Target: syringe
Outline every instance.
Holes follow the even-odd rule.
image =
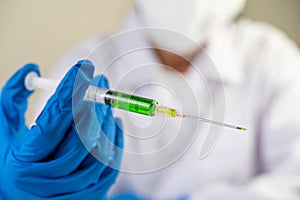
[[[246,129],[242,127],[211,120],[196,116],[185,114],[173,108],[165,106],[160,104],[155,100],[147,98],[116,91],[111,90],[90,85],[85,93],[84,100],[94,102],[105,104],[115,108],[121,109],[126,111],[153,117],[153,116],[162,115],[173,118],[179,117],[184,118],[188,118],[198,120],[203,122],[217,125],[235,129],[243,131],[246,131]],[[58,84],[58,81],[53,80],[40,77],[34,72],[30,72],[25,79],[25,87],[29,90],[33,90],[37,88],[48,90],[52,90],[56,88]]]

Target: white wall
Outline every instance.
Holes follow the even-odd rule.
[[[35,62],[39,64],[42,70],[43,74],[47,74],[51,66],[55,65],[62,56],[82,39],[92,37],[100,34],[104,32],[110,32],[115,30],[122,21],[128,9],[134,0],[89,0],[85,1],[73,0],[20,0],[0,0],[0,85],[2,86],[6,80],[13,72],[26,63],[31,62]]]
[[[299,24],[300,16],[300,0],[248,0],[247,7],[245,11],[245,15],[253,19],[258,20],[262,20],[270,23],[278,27],[284,31],[294,40],[298,42],[298,46],[300,43],[300,28]]]

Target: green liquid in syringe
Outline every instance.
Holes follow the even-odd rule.
[[[156,108],[158,104],[158,102],[154,100],[137,96],[122,93],[114,91],[109,91],[106,93],[105,100],[105,104],[107,104],[115,108],[126,110],[132,112],[149,116],[155,116],[156,114]]]

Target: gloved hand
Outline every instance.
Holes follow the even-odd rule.
[[[0,108],[0,195],[7,199],[75,199],[105,199],[107,191],[114,182],[119,171],[106,165],[117,167],[120,163],[123,142],[122,129],[118,126],[110,108],[104,105],[82,101],[83,94],[91,81],[101,87],[108,87],[108,81],[102,76],[92,81],[94,69],[93,64],[88,61],[81,61],[74,65],[61,82],[56,91],[47,103],[44,109],[36,121],[36,125],[29,129],[25,124],[24,113],[27,107],[27,100],[31,93],[24,88],[24,79],[28,72],[35,71],[39,74],[39,68],[33,64],[29,64],[22,68],[9,80],[1,91]],[[103,158],[108,158],[102,164],[89,153],[80,140],[78,133],[83,134],[86,142],[96,140],[87,138],[90,134],[96,136],[97,144],[92,151]],[[115,149],[114,144],[119,147]]]

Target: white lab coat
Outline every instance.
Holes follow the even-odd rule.
[[[222,136],[210,155],[202,160],[198,159],[201,145],[210,126],[206,124],[198,124],[197,136],[186,152],[171,165],[162,164],[163,169],[145,174],[135,174],[121,172],[116,183],[112,189],[112,193],[134,193],[142,197],[153,199],[174,199],[184,195],[194,199],[216,200],[223,199],[237,200],[244,199],[300,199],[300,83],[298,77],[300,73],[300,56],[299,51],[295,44],[289,40],[287,36],[266,24],[256,23],[246,19],[240,19],[235,23],[221,30],[211,38],[206,52],[215,64],[223,81],[225,94],[225,117],[224,121],[244,126],[249,130],[245,133],[225,128]],[[181,80],[172,72],[168,72],[162,67],[150,66],[151,70],[141,67],[142,64],[158,63],[157,57],[149,50],[128,53],[110,63],[110,67],[105,73],[108,77],[112,88],[131,93],[132,92],[157,99],[167,105],[183,107],[186,112],[194,113],[195,104],[190,102]],[[166,120],[162,130],[157,131],[157,126],[148,128],[152,121],[147,118],[124,114],[115,110],[122,118],[126,135],[131,134],[135,136],[143,135],[149,139],[132,142],[132,135],[125,138],[125,147],[128,151],[139,152],[151,152],[165,145],[176,136],[181,125],[178,120]],[[102,73],[101,65],[107,65],[108,61],[115,58],[115,53],[122,50],[125,46],[140,41],[138,36],[136,40],[115,43],[111,46],[106,47],[106,51],[89,54],[102,39],[88,41],[72,52],[61,62],[53,74],[54,77],[62,76],[78,59],[89,58],[97,65],[96,73]],[[212,104],[203,79],[209,84],[221,85],[221,81],[210,76],[202,78],[192,69],[186,74],[183,82],[187,83],[190,89],[194,93],[199,112],[195,113],[205,117],[211,117],[211,109],[218,109]],[[163,159],[168,159],[173,152],[165,152],[152,160],[127,159],[125,165],[134,165],[125,169],[130,170],[149,170]],[[138,27],[138,21],[133,13],[127,21],[122,30],[129,30]],[[207,63],[200,54],[196,61],[200,68]],[[144,68],[139,73],[137,66]],[[151,138],[152,132],[159,133]],[[185,147],[177,147],[182,151]]]

